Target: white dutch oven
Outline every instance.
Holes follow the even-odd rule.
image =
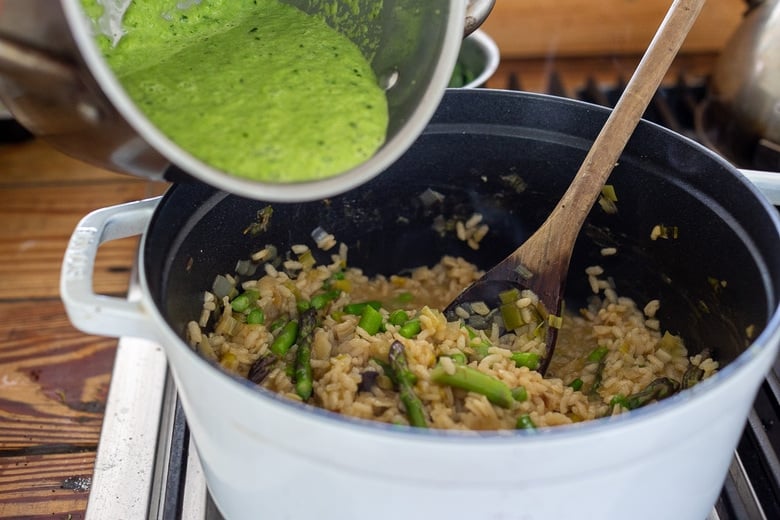
[[[642,121],[610,179],[618,195],[618,216],[594,209],[578,243],[567,290],[567,302],[579,299],[582,267],[600,259],[597,249],[606,244],[618,246],[619,254],[603,261],[621,293],[642,300],[660,296],[662,326],[683,335],[692,352],[707,347],[723,364],[718,374],[664,401],[617,417],[546,430],[472,434],[422,430],[351,420],[272,395],[224,373],[192,351],[182,339],[185,322],[200,312],[199,296],[217,273],[228,272],[259,245],[304,242],[318,224],[350,244],[350,264],[386,272],[435,260],[444,253],[461,254],[485,267],[511,250],[539,224],[565,188],[606,117],[607,110],[583,103],[530,94],[476,90],[449,91],[428,129],[398,162],[365,186],[327,202],[276,204],[269,231],[253,240],[241,232],[263,204],[195,184],[175,186],[165,197],[99,210],[87,216],[75,230],[63,263],[62,296],[74,325],[87,332],[114,336],[137,335],[160,342],[166,352],[213,499],[227,519],[250,519],[559,519],[563,518],[704,520],[716,501],[756,391],[775,358],[780,340],[780,220],[774,208],[744,176],[718,157],[687,139]],[[142,234],[139,266],[142,296],[138,303],[94,294],[91,285],[94,258],[101,242]],[[429,187],[445,195],[440,213],[481,211],[493,229],[477,253],[429,228],[434,215],[419,204],[417,196]],[[678,240],[650,240],[650,229],[658,222],[679,226]],[[722,293],[713,295],[708,276],[729,281]],[[776,193],[778,183],[770,176],[759,179],[768,192]],[[523,182],[509,184],[504,180],[512,174]]]

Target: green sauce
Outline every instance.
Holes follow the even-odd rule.
[[[275,0],[206,0],[180,10],[172,0],[133,1],[122,22],[126,32],[115,48],[102,35],[99,42],[108,63],[137,107],[169,138],[201,161],[234,175],[267,182],[296,182],[328,177],[342,172],[368,159],[384,142],[388,120],[386,99],[366,58],[348,38],[327,25],[323,20]],[[83,0],[88,13],[95,15],[95,0]]]

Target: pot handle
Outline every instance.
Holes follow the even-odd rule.
[[[157,197],[149,199],[108,207],[91,212],[80,221],[70,238],[63,260],[60,282],[60,293],[68,316],[73,325],[83,332],[113,337],[131,336],[154,340],[158,339],[157,330],[142,303],[131,295],[125,298],[96,294],[93,289],[93,274],[99,246],[106,242],[142,234],[146,228],[161,197]]]
[[[774,172],[740,169],[740,172],[768,199],[770,203],[776,206],[780,205],[780,174]]]

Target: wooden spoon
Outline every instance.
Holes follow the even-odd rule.
[[[466,303],[485,302],[490,306],[498,300],[498,294],[513,287],[530,289],[539,296],[541,302],[550,314],[560,315],[566,277],[575,241],[586,218],[640,119],[654,95],[706,0],[675,0],[669,10],[620,98],[594,142],[571,184],[548,218],[536,232],[516,250],[489,271],[479,280],[467,288],[444,310],[450,317],[456,309]],[[538,369],[544,373],[552,355],[557,337],[557,328],[547,327],[545,355]]]

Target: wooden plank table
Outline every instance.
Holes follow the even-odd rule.
[[[47,518],[78,519],[84,516],[117,340],[86,335],[71,326],[58,295],[60,264],[69,237],[80,218],[93,209],[160,194],[165,186],[94,168],[60,154],[41,141],[33,140],[17,144],[0,144],[0,264],[0,518]],[[108,243],[99,252],[95,273],[95,290],[107,294],[125,293],[137,245],[137,237]]]

